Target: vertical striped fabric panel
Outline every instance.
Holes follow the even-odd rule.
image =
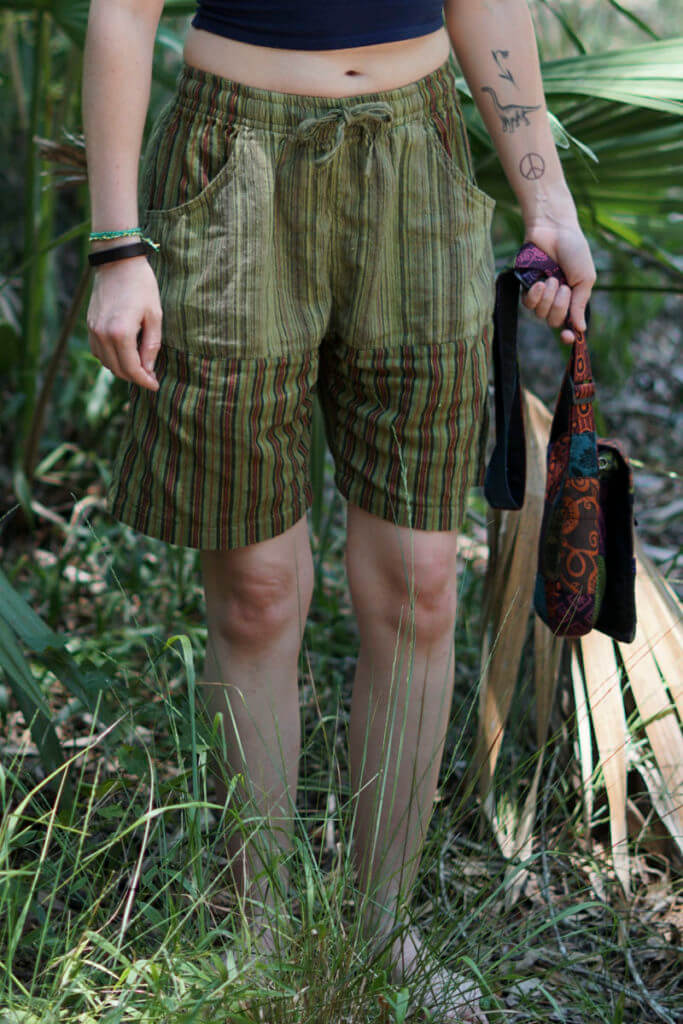
[[[282,532],[304,515],[312,500],[308,468],[313,399],[318,391],[341,494],[371,513],[420,530],[458,529],[468,488],[478,477],[478,451],[485,414],[494,287],[490,230],[494,201],[476,186],[451,59],[429,76],[398,89],[348,97],[309,97],[260,90],[185,67],[174,99],[162,112],[147,144],[141,177],[142,223],[161,248],[150,256],[159,284],[164,316],[162,349],[157,361],[158,393],[131,386],[129,414],[113,470],[109,501],[113,513],[137,529],[175,544],[211,549],[249,545]],[[392,117],[361,113],[356,124],[334,112],[360,104],[387,104]],[[303,120],[317,119],[304,137],[296,130]]]

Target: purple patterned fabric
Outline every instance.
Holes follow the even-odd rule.
[[[517,277],[526,288],[530,288],[538,280],[542,277],[548,278],[555,277],[563,284],[567,283],[566,278],[561,268],[548,254],[532,243],[525,243],[519,251],[515,260],[514,269]]]

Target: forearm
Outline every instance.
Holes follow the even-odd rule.
[[[123,230],[137,225],[138,217],[137,189],[139,160],[146,113],[149,103],[153,49],[156,30],[163,6],[163,0],[92,0],[84,57],[83,92],[83,115],[87,154],[93,231]]]
[[[526,0],[452,0],[446,3],[446,23],[454,52],[497,151],[507,178],[517,197],[526,225],[547,219],[556,220],[575,217],[575,208],[567,187],[551,131],[546,109],[534,30]]]

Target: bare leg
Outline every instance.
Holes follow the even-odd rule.
[[[216,771],[217,796],[225,804],[227,793],[225,779],[243,773],[235,794],[242,819],[253,819],[253,825],[228,831],[227,845],[236,893],[245,901],[246,912],[253,919],[262,948],[272,947],[272,934],[265,918],[275,899],[273,883],[285,896],[288,873],[282,858],[272,885],[262,866],[273,854],[286,856],[290,852],[301,740],[298,695],[298,655],[312,591],[313,569],[306,519],[274,539],[230,551],[202,551],[201,560],[207,608],[208,632],[207,654],[201,691],[211,720],[221,713],[226,755],[225,771]],[[257,827],[264,818],[268,827]]]
[[[361,912],[366,935],[386,936],[402,920],[401,904],[409,902],[435,797],[453,690],[453,634],[456,610],[455,533],[431,533],[400,528],[349,505],[348,516],[347,560],[350,589],[362,641],[354,684],[350,726],[350,755],[353,790],[358,795],[353,846],[360,888],[368,899]],[[396,981],[411,976],[423,951],[419,935],[413,931],[396,940],[393,949]],[[460,1019],[486,1021],[478,1006],[478,989],[464,985],[451,1002]],[[451,992],[457,979],[450,973],[436,969],[429,972],[434,979],[434,999],[438,1002],[442,989]]]

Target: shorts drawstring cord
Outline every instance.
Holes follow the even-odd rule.
[[[360,124],[368,131],[368,152],[364,170],[365,176],[369,173],[376,131],[381,125],[392,121],[393,114],[390,104],[381,102],[359,103],[349,108],[341,107],[333,108],[320,115],[306,118],[299,123],[296,130],[297,138],[304,139],[312,137],[318,132],[320,126],[337,123],[336,133],[333,145],[315,157],[315,165],[322,165],[332,158],[342,143],[347,125]]]

